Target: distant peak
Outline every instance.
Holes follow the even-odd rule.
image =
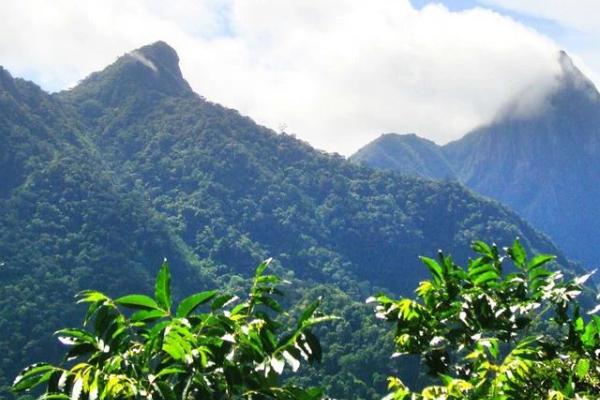
[[[574,64],[571,58],[564,50],[560,50],[559,53],[559,62],[561,69],[564,74],[567,74],[580,73],[576,66]]]
[[[561,72],[560,81],[566,86],[581,91],[586,92],[591,98],[598,98],[598,93],[596,88],[592,81],[586,76],[581,71],[575,64],[569,55],[564,51],[562,49],[559,53],[559,61]]]
[[[157,55],[161,55],[173,58],[178,62],[178,57],[175,49],[165,42],[161,40],[152,43],[144,46],[138,49],[139,51],[149,55],[155,54]]]
[[[405,136],[416,135],[413,133],[406,133],[402,134],[393,132],[387,132],[389,133],[385,133],[381,134],[381,137],[400,137]]]
[[[414,133],[407,133],[403,134],[395,133],[384,133],[380,135],[379,139],[386,140],[388,140],[393,139],[391,140],[399,139],[415,137],[417,137],[418,136]]]
[[[385,143],[396,142],[396,143],[401,142],[428,142],[435,143],[430,140],[419,136],[415,133],[406,133],[402,134],[394,133],[385,133],[380,135],[376,142],[381,142]]]
[[[140,62],[157,73],[160,70],[164,70],[181,77],[181,72],[179,68],[179,58],[176,51],[164,41],[157,41],[157,42],[144,46],[127,54],[127,56],[131,57]]]

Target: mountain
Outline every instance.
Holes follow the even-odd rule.
[[[390,133],[385,134],[363,147],[350,157],[350,161],[357,163],[364,163],[374,168],[401,172],[406,175],[418,176],[435,179],[442,179],[451,178],[454,174],[451,166],[441,148],[432,141],[419,137],[415,134],[407,134],[403,135]]]
[[[202,287],[209,271],[194,268],[161,218],[145,204],[144,199],[138,194],[123,190],[87,138],[81,134],[77,121],[60,102],[31,83],[14,79],[3,68],[0,72],[0,175],[0,347],[0,386],[9,384],[22,364],[55,357],[62,353],[50,334],[64,324],[76,324],[82,309],[73,303],[73,295],[84,288],[97,288],[113,293],[150,290],[154,272],[147,267],[158,265],[167,254],[180,274],[190,277],[185,288]]]
[[[114,64],[89,76],[73,89],[51,95],[1,69],[0,79],[0,178],[0,258],[4,263],[0,282],[0,386],[8,384],[18,369],[32,360],[52,359],[58,352],[49,333],[78,319],[81,309],[72,304],[72,296],[81,289],[98,288],[112,295],[149,290],[150,281],[163,257],[170,259],[178,296],[209,287],[241,288],[259,260],[271,256],[279,260],[275,268],[294,284],[287,289],[290,304],[324,296],[326,310],[344,317],[343,321],[320,332],[326,352],[321,369],[308,369],[300,380],[322,383],[337,398],[378,398],[385,389],[385,378],[391,369],[414,373],[404,364],[389,360],[392,344],[388,327],[377,324],[363,299],[379,290],[395,294],[409,294],[426,273],[416,257],[443,248],[462,261],[468,256],[465,249],[474,237],[506,245],[519,235],[530,250],[560,254],[556,246],[503,205],[477,196],[459,184],[399,176],[356,165],[339,156],[322,153],[289,135],[275,133],[232,110],[210,102],[193,92],[180,73],[176,51],[161,41],[121,56]]]
[[[600,255],[598,244],[600,240],[600,188],[598,184],[600,176],[600,95],[592,83],[573,64],[565,53],[560,54],[562,74],[559,78],[559,88],[549,96],[542,110],[528,117],[513,117],[509,112],[490,124],[472,132],[460,140],[445,146],[445,152],[455,167],[459,179],[478,192],[499,200],[519,211],[530,222],[549,234],[570,257],[579,258],[590,266],[594,265]]]
[[[557,78],[557,88],[550,93],[539,108],[525,115],[520,111],[519,98],[508,104],[492,122],[469,133],[459,140],[436,148],[458,180],[477,192],[510,206],[536,227],[549,235],[568,256],[593,266],[600,255],[598,248],[600,237],[600,185],[600,95],[591,81],[580,72],[565,53],[561,52],[559,58],[562,73]],[[408,174],[415,174],[415,168],[404,166],[416,164],[406,150],[394,151],[395,147],[388,144],[383,148],[375,141],[356,154],[369,154],[360,161],[377,168],[391,169]],[[430,169],[441,164],[437,160],[419,169],[421,176],[430,176]],[[379,154],[385,154],[385,163]]]

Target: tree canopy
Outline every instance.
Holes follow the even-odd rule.
[[[397,377],[389,377],[390,394],[385,398],[395,400],[422,399],[596,399],[600,393],[600,318],[594,315],[600,307],[587,311],[591,316],[587,321],[578,300],[584,290],[583,285],[594,272],[572,279],[565,279],[560,271],[551,271],[548,266],[555,256],[542,254],[529,258],[520,242],[516,240],[512,246],[501,251],[495,246],[480,241],[473,243],[473,250],[479,255],[468,262],[467,269],[456,265],[450,256],[439,253],[437,259],[420,257],[432,277],[418,285],[415,299],[405,298],[395,300],[383,295],[371,298],[376,304],[376,316],[396,324],[394,356],[418,355],[429,377],[423,389],[415,391]]]

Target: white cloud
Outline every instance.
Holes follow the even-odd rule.
[[[577,0],[573,1],[557,0],[530,0],[526,1],[518,0],[482,0],[482,3],[498,6],[531,15],[555,21],[575,29],[600,32],[600,3],[596,0]]]
[[[509,18],[483,8],[453,13],[442,6],[431,5],[417,11],[407,0],[298,0],[294,1],[268,0],[185,0],[171,4],[160,1],[130,1],[106,0],[102,2],[67,0],[52,2],[41,0],[14,0],[2,5],[5,21],[0,27],[0,62],[18,76],[32,77],[45,88],[52,90],[62,88],[113,61],[117,56],[142,45],[160,39],[166,41],[178,50],[184,74],[196,91],[209,99],[239,110],[273,129],[285,123],[290,131],[321,149],[348,154],[383,132],[416,132],[439,142],[446,142],[487,121],[510,99],[527,88],[550,88],[558,71],[557,46],[548,39]],[[539,89],[528,104],[536,104],[545,91]]]
[[[568,49],[569,54],[575,61],[580,69],[593,80],[598,83],[600,78],[596,71],[600,71],[600,53],[597,45],[600,40],[600,3],[596,0],[576,0],[572,1],[558,0],[479,0],[484,4],[518,12],[522,14],[553,21],[566,28],[558,40],[560,44]]]
[[[136,50],[133,51],[129,53],[128,52],[128,56],[138,61],[156,73],[157,71],[158,73],[158,69],[156,66],[152,61],[147,59],[142,53]]]

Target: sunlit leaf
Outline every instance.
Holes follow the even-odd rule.
[[[155,288],[155,297],[156,301],[161,308],[166,311],[170,310],[172,301],[171,296],[171,277],[169,267],[166,261],[162,264],[156,279]]]
[[[526,252],[524,248],[521,244],[518,238],[514,241],[512,246],[507,250],[514,263],[519,267],[525,267],[526,257]]]
[[[199,306],[205,303],[214,298],[217,292],[213,290],[199,293],[192,295],[186,298],[180,302],[176,312],[176,317],[187,317],[192,312]]]
[[[137,309],[150,309],[157,310],[161,309],[155,300],[145,295],[136,294],[132,294],[121,297],[115,300],[115,303],[122,305],[126,307]]]

